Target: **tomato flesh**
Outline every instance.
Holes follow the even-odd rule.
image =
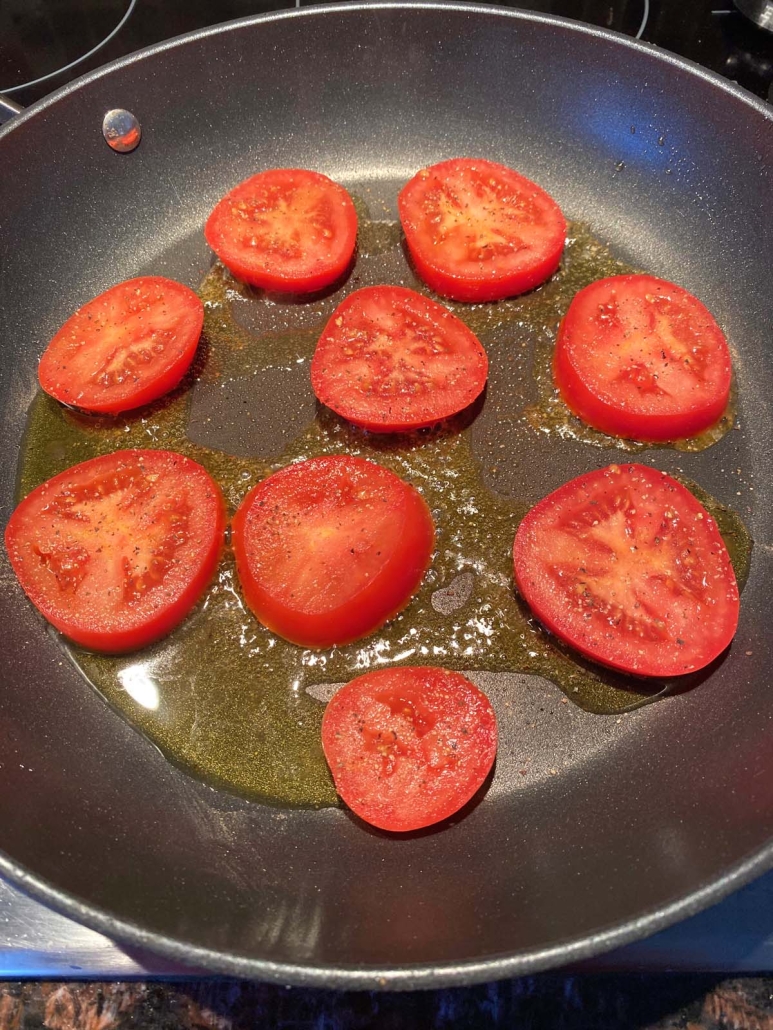
[[[459,412],[473,402],[484,389],[489,368],[486,353],[476,336],[445,307],[407,288],[379,285],[358,290],[343,301],[330,318],[318,342],[311,366],[311,383],[319,400],[348,420],[376,432],[406,431],[428,426]]]
[[[481,159],[453,159],[425,168],[409,181],[398,197],[399,212],[409,251],[419,276],[438,293],[456,300],[471,302],[497,300],[527,291],[545,281],[558,268],[566,236],[566,221],[553,198],[533,182],[506,166]]]
[[[289,641],[311,648],[325,648],[367,636],[405,606],[418,587],[429,564],[434,544],[434,525],[422,495],[390,471],[368,460],[347,456],[313,458],[285,467],[252,488],[234,517],[232,539],[239,577],[247,603],[261,623]]]
[[[236,277],[250,284],[270,291],[301,293],[317,291],[336,281],[351,263],[356,242],[357,218],[353,202],[345,189],[322,174],[301,169],[272,169],[258,174],[237,185],[214,208],[205,225],[205,236],[211,248]]]
[[[556,635],[593,660],[622,671],[645,676],[672,676],[690,673],[707,665],[727,648],[735,634],[739,612],[739,592],[729,554],[712,517],[688,489],[664,473],[641,465],[613,466],[575,478],[539,502],[523,519],[515,536],[514,559],[516,585],[540,621]]]
[[[25,593],[47,619],[68,638],[94,651],[120,652],[140,648],[170,632],[194,607],[215,570],[222,544],[225,520],[223,499],[216,484],[201,466],[182,455],[167,451],[127,450],[95,458],[66,470],[32,491],[16,508],[6,528],[5,541],[11,564]]]
[[[388,831],[410,831],[434,824],[456,813],[481,787],[492,767],[497,749],[497,720],[488,698],[460,673],[433,667],[409,667],[377,670],[360,676],[338,690],[327,706],[322,725],[322,744],[339,795],[358,816],[375,826]]]
[[[62,403],[99,413],[117,413],[147,404],[168,392],[177,385],[193,360],[202,330],[204,310],[200,298],[186,286],[162,277],[147,276],[125,281],[109,289],[84,305],[69,318],[53,337],[39,363],[38,376],[42,389]]]
[[[587,423],[609,434],[643,440],[673,440],[696,434],[714,425],[728,406],[732,373],[730,352],[724,334],[702,302],[679,286],[649,275],[623,275],[596,281],[575,295],[559,330],[554,359],[554,378],[567,405]]]

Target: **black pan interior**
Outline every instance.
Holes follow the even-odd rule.
[[[512,165],[550,190],[570,217],[584,220],[625,259],[695,291],[713,311],[735,347],[740,428],[700,455],[653,452],[644,458],[670,471],[678,467],[744,515],[757,544],[738,635],[726,660],[700,688],[618,718],[588,715],[566,704],[551,684],[516,676],[491,684],[494,698],[511,702],[497,773],[484,804],[440,831],[400,840],[364,830],[340,810],[276,810],[220,793],[178,771],[88,689],[23,598],[2,556],[3,684],[0,694],[0,844],[3,872],[58,906],[110,934],[216,969],[286,982],[401,987],[490,979],[574,959],[649,932],[706,904],[771,864],[773,811],[768,593],[771,580],[771,354],[773,239],[770,230],[773,119],[761,103],[694,67],[628,40],[560,20],[473,6],[387,5],[319,9],[241,22],[154,49],[87,78],[43,103],[0,136],[0,176],[6,185],[0,213],[0,413],[5,450],[0,483],[5,513],[12,509],[17,457],[41,348],[72,309],[115,281],[151,270],[197,285],[212,260],[199,232],[207,212],[227,188],[257,169],[281,165],[316,168],[368,195],[373,208],[394,212],[397,186],[425,163],[460,154],[487,156]],[[576,444],[557,458],[537,441],[529,452],[513,456],[513,474],[525,499],[535,500],[573,474],[609,463],[610,454]],[[101,140],[101,117],[112,106],[131,109],[142,123],[143,143],[131,156],[114,155]],[[519,758],[528,747],[539,753],[544,774],[519,778]]]

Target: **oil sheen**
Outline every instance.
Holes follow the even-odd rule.
[[[287,643],[260,626],[242,601],[230,552],[227,548],[215,579],[194,613],[170,637],[139,653],[117,657],[96,655],[68,646],[72,660],[96,689],[175,763],[217,787],[282,805],[323,806],[337,801],[320,745],[324,687],[384,665],[435,664],[458,670],[533,673],[553,681],[575,704],[598,714],[624,711],[670,693],[675,684],[641,681],[608,672],[577,659],[536,626],[512,589],[512,546],[515,529],[530,505],[507,491],[486,486],[480,450],[486,451],[483,415],[487,406],[498,412],[497,390],[507,402],[496,435],[506,452],[528,447],[535,434],[549,433],[559,449],[567,438],[594,446],[637,448],[589,429],[564,408],[551,385],[549,362],[556,329],[574,293],[596,278],[631,271],[583,227],[574,223],[561,269],[547,284],[526,296],[493,305],[449,305],[480,337],[493,362],[488,394],[474,409],[434,429],[404,436],[381,437],[357,430],[316,404],[309,384],[309,364],[319,333],[337,304],[355,288],[378,283],[397,283],[427,292],[410,271],[397,223],[371,220],[360,200],[357,262],[351,275],[335,289],[311,298],[279,298],[242,286],[216,263],[199,289],[206,311],[204,334],[196,365],[175,392],[148,408],[114,418],[86,416],[67,409],[40,393],[32,404],[20,470],[19,496],[70,465],[120,448],[157,447],[179,451],[204,465],[221,486],[232,513],[252,484],[291,461],[322,454],[354,453],[381,463],[418,487],[430,506],[437,528],[437,549],[423,585],[405,611],[372,637],[345,647],[315,652]],[[695,488],[723,532],[741,583],[748,570],[751,541],[738,515]],[[721,425],[699,440],[682,442],[677,446],[691,450],[711,444],[733,424],[731,412]]]

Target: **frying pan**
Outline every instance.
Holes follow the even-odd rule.
[[[698,910],[773,865],[773,700],[770,683],[771,492],[773,269],[773,116],[761,101],[694,65],[627,38],[560,19],[495,8],[430,3],[334,6],[246,19],[156,46],[83,77],[20,115],[0,132],[1,216],[0,413],[5,452],[0,481],[5,514],[13,508],[17,458],[41,348],[73,308],[114,282],[144,272],[164,273],[195,286],[212,261],[200,234],[205,215],[226,189],[260,167],[315,167],[394,210],[397,187],[420,166],[452,155],[482,155],[510,164],[548,188],[571,218],[583,219],[626,260],[690,288],[712,309],[735,348],[740,428],[700,455],[652,450],[642,459],[686,473],[743,514],[756,542],[738,634],[728,656],[699,687],[617,719],[558,704],[561,694],[545,681],[514,675],[506,685],[512,707],[489,795],[464,818],[407,840],[365,831],[340,809],[279,810],[213,789],[174,767],[88,688],[24,598],[2,558],[2,690],[0,694],[0,872],[44,902],[129,945],[143,946],[196,966],[286,983],[401,988],[488,980],[573,961],[643,936]],[[574,474],[610,463],[616,454],[569,442],[552,452],[536,433],[533,446],[511,457],[512,491],[532,502]],[[101,139],[102,115],[115,106],[130,109],[142,123],[143,141],[134,154],[117,155]],[[535,764],[560,774],[518,777],[518,757],[529,747]]]

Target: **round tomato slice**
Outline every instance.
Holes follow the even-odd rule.
[[[714,520],[691,492],[666,474],[642,465],[611,466],[575,478],[539,502],[524,518],[515,536],[514,559],[516,585],[538,618],[553,633],[596,662],[636,675],[665,677],[685,674],[706,666],[729,646],[736,630],[739,611],[739,592],[730,558]]]
[[[312,171],[293,169],[276,169],[257,174],[235,187],[216,205],[205,225],[205,236],[211,248],[236,277],[250,284],[270,291],[301,293],[317,291],[331,284],[344,273],[352,260],[356,241],[357,215],[351,198],[345,189],[324,175]]]
[[[312,458],[286,467],[259,483],[248,494],[234,517],[232,539],[238,573],[247,602],[259,621],[282,637],[307,647],[320,648],[346,643],[371,633],[404,607],[418,587],[429,564],[434,544],[434,524],[421,494],[390,471],[368,460],[346,456]]]
[[[542,283],[558,268],[566,237],[566,222],[555,200],[535,183],[503,165],[480,159],[453,159],[425,168],[412,178],[398,195],[399,212],[407,244],[418,275],[437,293],[463,302],[493,301],[524,292]]]
[[[80,645],[96,651],[121,652],[142,647],[170,632],[196,604],[215,570],[222,545],[225,521],[224,504],[218,486],[201,466],[178,453],[152,450],[124,450],[82,462],[40,485],[18,505],[6,527],[5,542],[10,561],[24,591],[40,611],[61,632]]]
[[[713,425],[723,414],[729,399],[732,370],[728,342],[710,313],[698,299],[677,285],[649,275],[624,275],[598,280],[579,292],[573,299],[559,331],[554,360],[554,378],[567,405],[590,425],[612,435],[652,441],[673,440],[699,433]]]
[[[162,396],[177,385],[193,360],[202,330],[204,311],[200,298],[186,286],[165,278],[148,276],[125,281],[109,289],[84,305],[67,320],[50,342],[39,364],[38,375],[42,389],[60,402],[93,412],[117,413],[142,406]]]
[[[475,335],[445,307],[409,289],[393,286],[377,286],[360,289],[345,299],[334,312],[319,339],[311,365],[311,384],[320,401],[348,420],[376,432],[406,431],[428,426],[459,412],[473,402],[484,389],[488,372],[488,356]]]
[[[392,831],[409,831],[431,825],[454,814],[476,793],[492,768],[497,748],[496,716],[486,696],[460,673],[432,667],[405,667],[379,670],[362,675],[338,690],[327,706],[322,723],[322,745],[339,795],[356,814],[373,826]]]

